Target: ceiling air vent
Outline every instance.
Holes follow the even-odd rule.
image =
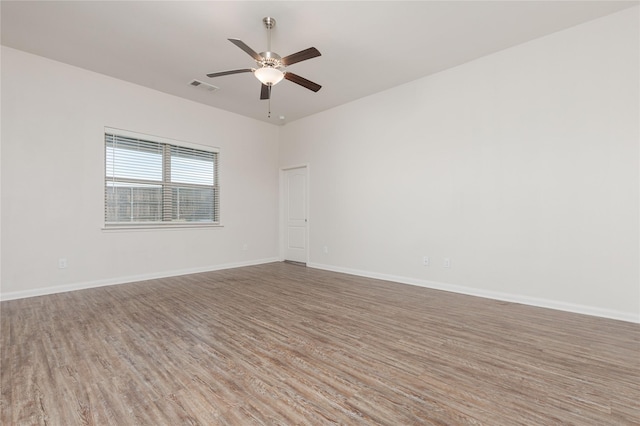
[[[212,92],[219,90],[219,87],[197,80],[192,80],[189,84],[189,85],[200,89],[205,91]]]

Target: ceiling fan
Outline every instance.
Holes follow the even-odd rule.
[[[322,86],[291,72],[284,70],[287,66],[322,55],[315,47],[311,47],[293,54],[283,57],[271,51],[271,30],[276,24],[275,19],[270,17],[264,17],[263,22],[268,32],[268,38],[267,51],[259,54],[241,40],[232,38],[227,39],[248,54],[256,61],[257,68],[247,68],[224,71],[207,74],[207,77],[211,78],[234,74],[252,72],[261,83],[260,100],[270,100],[271,96],[271,88],[283,79],[290,81],[315,92],[319,91]]]

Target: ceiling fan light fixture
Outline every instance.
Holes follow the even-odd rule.
[[[272,67],[263,67],[255,70],[254,74],[259,81],[263,84],[269,86],[275,85],[279,82],[284,78],[284,73],[280,70],[276,68]]]

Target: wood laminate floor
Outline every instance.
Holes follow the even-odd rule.
[[[351,424],[418,425],[640,425],[640,325],[478,298],[279,263],[142,282],[1,302],[1,425],[299,425]]]

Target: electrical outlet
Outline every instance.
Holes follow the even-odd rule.
[[[67,263],[67,259],[65,258],[60,258],[58,262],[58,265],[59,269],[66,269],[68,265]]]
[[[424,256],[423,259],[423,265],[425,266],[429,266],[430,261],[428,256]]]
[[[244,243],[241,249],[243,251],[247,251],[248,249],[248,244],[245,243],[245,245]]]
[[[329,251],[328,246],[324,246],[323,248],[323,252],[326,254],[328,254]]]
[[[451,259],[449,258],[444,258],[443,267],[448,268],[452,267],[451,266]]]

